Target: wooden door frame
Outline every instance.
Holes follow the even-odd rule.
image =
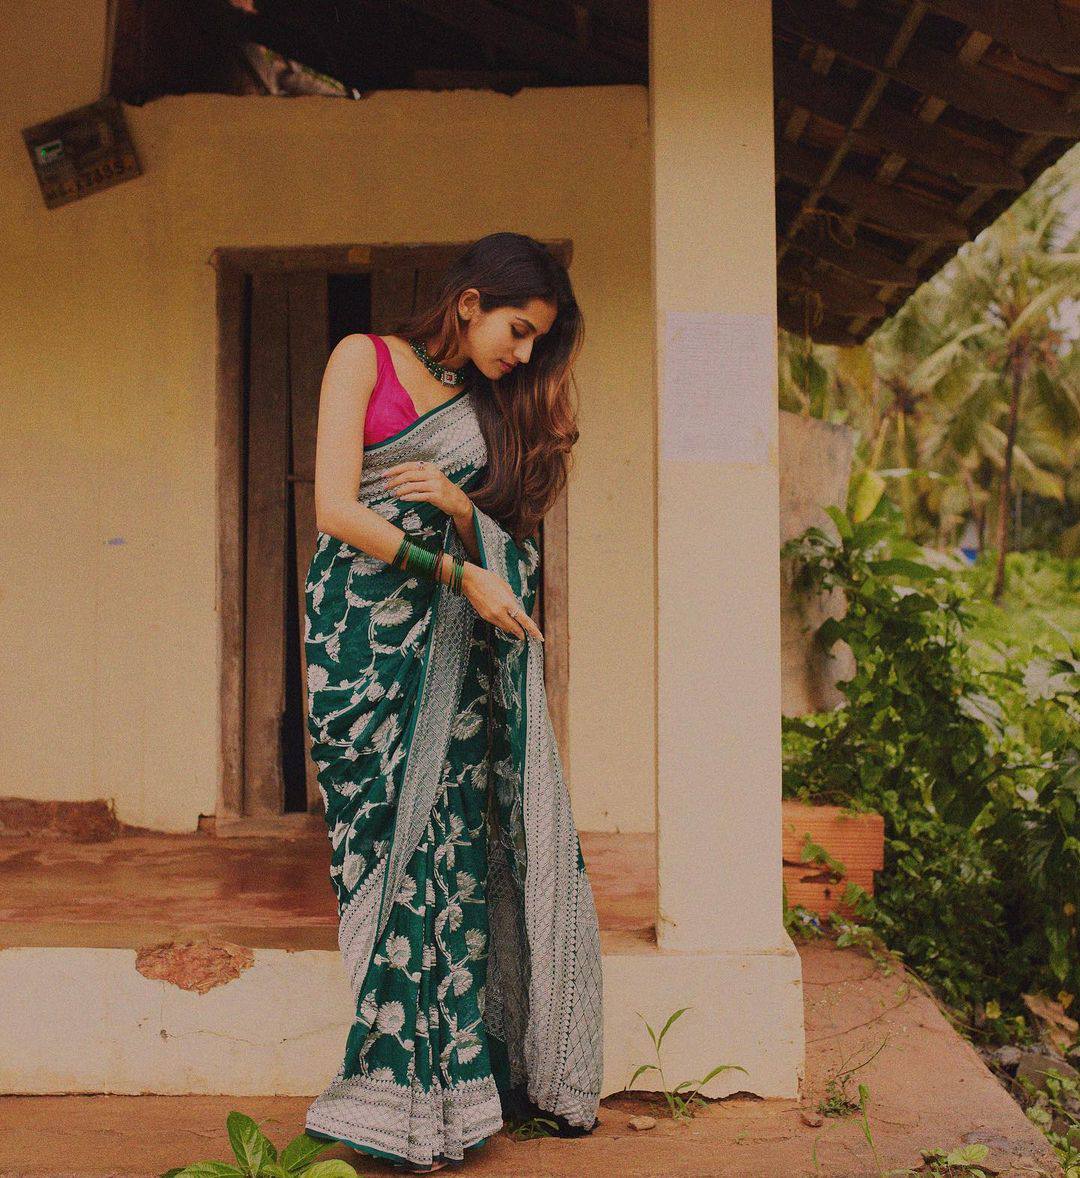
[[[260,271],[289,272],[312,270],[336,273],[365,273],[395,264],[406,264],[413,252],[429,265],[453,261],[469,243],[364,244],[284,247],[218,247],[211,252],[210,263],[216,270],[216,419],[215,440],[218,517],[217,601],[221,658],[219,680],[220,720],[219,782],[214,826],[217,834],[281,834],[291,829],[310,830],[322,819],[299,811],[261,819],[244,815],[244,488],[243,484],[244,298],[246,277]],[[567,496],[565,489],[544,519],[543,587],[546,678],[550,694],[551,719],[569,777],[568,694]],[[572,241],[565,239],[544,242],[569,266],[572,258]]]

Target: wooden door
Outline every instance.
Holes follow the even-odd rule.
[[[314,512],[314,474],[319,388],[329,353],[343,335],[362,330],[385,334],[393,322],[428,301],[462,244],[429,246],[298,247],[294,249],[222,248],[213,255],[218,271],[218,491],[221,522],[218,601],[222,622],[222,779],[217,813],[219,832],[241,830],[252,819],[322,813],[306,720],[306,670],[303,647],[304,581],[317,539]],[[544,575],[534,616],[545,632],[545,677],[552,722],[568,770],[567,501],[562,495],[540,528]],[[558,241],[548,245],[569,265],[572,244]]]

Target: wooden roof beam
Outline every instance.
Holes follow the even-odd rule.
[[[993,39],[983,32],[969,31],[958,46],[957,57],[965,65],[972,66],[978,62],[991,46]],[[975,187],[956,210],[965,220],[987,199],[998,190],[985,186]],[[938,119],[947,108],[947,104],[939,97],[925,96],[920,106],[918,118],[930,124]],[[938,249],[937,244],[922,241],[909,255],[909,262],[918,267],[924,266]],[[879,178],[889,181],[899,172],[905,161],[902,157],[891,157],[884,161],[879,172]],[[861,331],[866,325],[866,320],[854,319],[851,325],[852,331]],[[1009,162],[1015,166],[1020,166],[1021,160],[1015,155]],[[983,194],[973,206],[969,202],[977,194]],[[888,298],[894,294],[895,290],[886,290],[883,297]]]
[[[861,150],[897,152],[948,179],[969,186],[985,185],[1018,191],[1027,187],[1023,173],[989,150],[981,150],[962,141],[942,127],[924,122],[911,113],[890,104],[879,102],[869,113],[861,126],[852,129],[853,145]],[[857,87],[836,78],[817,74],[802,61],[777,60],[774,67],[774,88],[776,95],[807,110],[816,116],[846,128],[861,96]]]
[[[970,236],[967,226],[942,208],[909,195],[901,190],[852,173],[838,171],[824,186],[824,194],[848,206],[857,221],[895,236],[942,241],[967,241]],[[781,140],[776,147],[776,167],[780,174],[812,189],[816,188],[828,161],[821,155],[803,146]]]
[[[1040,135],[1025,136],[1012,150],[1009,157],[1010,162],[1016,166],[1023,167],[1047,146],[1052,137]],[[957,210],[963,217],[973,217],[983,205],[994,198],[996,190],[988,188],[976,188],[958,206]],[[912,251],[907,260],[909,265],[916,268],[925,265],[936,251],[933,242],[920,242]],[[1067,109],[1080,110],[1080,82],[1072,86],[1068,93],[1064,104]],[[858,323],[852,325],[852,330],[858,330]],[[984,34],[973,34],[977,37],[984,37]]]
[[[888,313],[888,309],[877,297],[874,289],[837,271],[816,269],[813,262],[789,253],[778,269],[778,283],[783,290],[817,295],[826,311],[839,316],[857,316],[864,319],[883,319]]]
[[[852,129],[861,125],[880,99],[887,82],[883,75],[875,73],[851,121],[851,125],[803,202],[799,211],[786,227],[783,238],[778,245],[778,259],[783,258],[793,239],[816,209],[817,202],[842,164],[852,145]],[[917,7],[909,12],[885,53],[886,65],[894,65],[917,30],[922,15]],[[834,58],[833,51],[811,42],[810,46],[814,51],[815,72],[827,72]],[[790,120],[783,137],[792,143],[797,140],[803,128],[802,121]],[[846,230],[853,234],[858,219],[850,214],[845,223]]]
[[[950,54],[919,43],[910,43],[900,60],[891,66],[886,59],[893,40],[892,30],[882,22],[829,0],[785,0],[775,8],[776,25],[810,42],[824,45],[840,56],[861,67],[935,97],[979,118],[992,119],[1019,132],[1077,138],[1080,134],[1080,114],[1053,100],[1039,87],[977,64],[967,66]],[[925,7],[925,0],[917,0],[920,6]]]
[[[853,238],[852,245],[847,246],[823,232],[813,236],[801,235],[790,241],[793,249],[823,262],[858,280],[877,286],[892,288],[915,288],[920,280],[917,270],[894,259],[866,242]]]
[[[1058,0],[1018,0],[990,3],[985,0],[925,0],[932,11],[986,34],[1021,55],[1064,72],[1073,72],[1080,69],[1080,8],[1072,8]]]
[[[991,39],[985,33],[970,31],[963,39],[958,48],[957,55],[960,62],[967,66],[974,66],[990,47]],[[919,119],[928,125],[933,125],[947,108],[947,104],[940,98],[933,96],[925,96],[920,104]],[[878,178],[884,182],[891,182],[905,165],[907,159],[899,154],[892,154],[883,161],[878,172]],[[937,247],[925,241],[911,255],[920,265],[926,262]],[[862,331],[868,321],[858,317],[851,324],[852,331]],[[974,191],[998,191],[987,186],[979,186]],[[888,298],[894,294],[895,290],[885,290],[883,297]]]

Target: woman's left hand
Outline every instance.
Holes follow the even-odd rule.
[[[471,502],[463,490],[449,479],[435,464],[420,460],[400,463],[387,469],[384,473],[384,486],[402,500],[429,502],[450,516],[456,517],[471,509]]]

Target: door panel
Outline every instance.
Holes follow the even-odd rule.
[[[247,430],[245,560],[244,689],[244,814],[257,817],[282,813],[284,792],[281,750],[281,725],[285,702],[285,655],[284,604],[286,588],[286,553],[288,433],[288,359],[286,347],[288,320],[287,275],[267,272],[252,275]]]

